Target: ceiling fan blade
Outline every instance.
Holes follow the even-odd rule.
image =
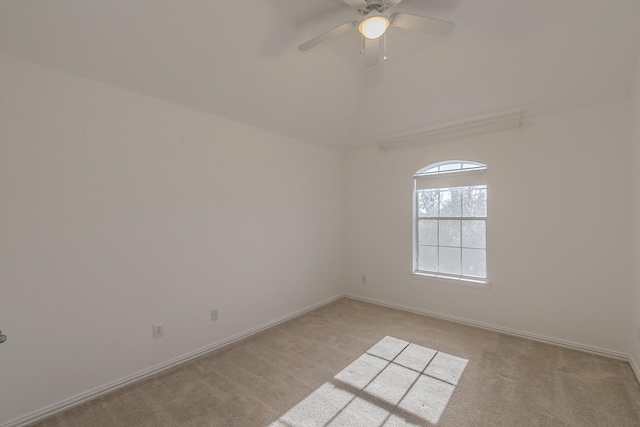
[[[345,3],[354,8],[360,8],[365,6],[366,2],[365,0],[343,0]]]
[[[391,25],[400,28],[428,33],[443,37],[449,35],[453,30],[455,25],[453,22],[403,13],[396,13],[390,16]]]
[[[334,28],[320,35],[315,37],[298,46],[299,51],[306,51],[332,38],[344,33],[358,25],[357,21],[351,21]]]
[[[370,68],[375,66],[379,63],[380,52],[381,44],[380,46],[381,37],[372,40],[365,37],[363,37],[364,41],[364,45],[365,67]]]
[[[403,0],[386,0],[386,4],[390,7],[396,6],[396,5],[402,1]]]

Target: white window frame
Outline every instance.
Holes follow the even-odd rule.
[[[421,217],[419,213],[418,191],[424,189],[435,189],[446,190],[452,188],[459,188],[480,186],[486,189],[487,181],[487,166],[477,162],[453,160],[434,163],[423,168],[414,174],[413,207],[413,266],[412,273],[415,277],[434,279],[442,279],[444,283],[451,283],[488,288],[490,284],[488,280],[486,232],[487,228],[487,211],[484,216],[474,217],[441,217],[439,212],[437,217]],[[463,221],[484,221],[485,239],[485,276],[469,275],[462,274],[462,270],[457,274],[419,269],[419,222],[425,220],[436,220],[439,225],[442,220],[454,220],[461,221],[461,229]],[[438,235],[438,244],[432,247],[437,247],[440,254],[440,247],[446,247],[446,245],[441,246]],[[462,256],[462,249],[470,249],[462,246],[462,240],[459,247]],[[437,261],[439,271],[441,265]]]

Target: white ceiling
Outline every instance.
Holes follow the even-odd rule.
[[[380,139],[427,128],[438,123],[517,109],[550,112],[620,99],[629,95],[640,46],[640,0],[404,0],[394,10],[454,21],[457,28],[445,40],[392,28],[388,36],[388,61],[373,69],[365,69],[359,50],[359,36],[356,30],[301,54],[295,46],[358,15],[340,0],[0,0],[0,53],[19,58],[319,144],[340,148],[377,145]]]

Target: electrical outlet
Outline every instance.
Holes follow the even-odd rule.
[[[367,279],[366,275],[362,275],[361,278],[361,283],[365,284],[367,283]]]
[[[162,337],[164,333],[164,328],[162,323],[158,323],[160,324],[153,324],[153,337],[154,339]]]
[[[218,309],[216,308],[211,310],[211,321],[215,321],[218,320]]]

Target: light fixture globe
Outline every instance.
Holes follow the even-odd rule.
[[[381,14],[374,14],[368,16],[359,23],[358,29],[361,34],[365,37],[369,39],[376,39],[383,35],[386,31],[390,24],[389,19],[385,16]]]

